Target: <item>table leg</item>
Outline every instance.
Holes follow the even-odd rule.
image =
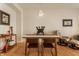
[[[25,47],[25,57],[27,54],[27,40],[26,38]]]
[[[42,50],[43,46],[42,45],[42,39],[40,37],[38,40],[38,53],[39,57],[41,55],[43,55]]]
[[[41,54],[43,57],[44,51],[43,42],[42,45],[42,49]]]
[[[55,56],[57,56],[57,37],[55,40]]]

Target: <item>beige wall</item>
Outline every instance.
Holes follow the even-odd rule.
[[[16,33],[16,12],[8,6],[5,4],[0,4],[0,10],[1,10],[10,14],[10,26],[13,26],[14,33]],[[0,25],[0,34],[4,34],[5,33],[9,30],[9,26],[4,25]]]
[[[9,7],[13,9],[16,13],[16,28],[17,40],[20,41],[21,39],[21,29],[22,21],[21,23],[22,17],[22,7],[21,9],[18,5],[14,4],[7,4]]]
[[[23,18],[24,18],[23,21],[23,34],[34,33],[36,32],[36,28],[35,27],[39,25],[42,25],[46,27],[45,30],[45,32],[52,32],[54,30],[60,30],[61,34],[64,35],[70,36],[75,34],[79,33],[78,28],[79,30],[78,23],[78,12],[79,10],[78,9],[70,8],[54,8],[42,7],[44,8],[36,7],[31,7],[27,6],[29,7],[24,9]],[[73,21],[73,26],[71,27],[63,27],[62,24],[62,19],[66,19],[64,18],[68,19],[72,19]],[[43,17],[39,17],[38,15],[39,11],[39,9],[43,10],[43,11],[45,15]]]
[[[19,42],[21,39],[21,13],[17,11],[16,16],[16,20],[17,18],[16,23],[16,28],[17,38]]]
[[[60,30],[60,31],[62,35],[66,35],[71,36],[71,35],[78,34],[79,33],[78,28],[79,30],[78,24],[79,26],[78,21],[79,9],[73,8],[69,8],[65,7],[67,8],[63,7],[65,8],[59,7],[61,8],[57,7],[45,7],[47,6],[43,7],[38,7],[40,6],[32,7],[34,6],[30,7],[32,6],[29,7],[29,6],[26,8],[24,8],[22,15],[19,11],[15,10],[15,11],[10,7],[9,7],[5,4],[0,4],[0,10],[2,10],[10,14],[11,16],[11,24],[14,28],[14,33],[17,33],[18,37],[19,40],[21,38],[21,34],[25,34],[34,33],[36,32],[36,28],[35,27],[39,25],[42,26],[42,25],[46,27],[45,30],[45,32],[52,32],[54,30]],[[72,19],[73,21],[73,26],[71,27],[63,27],[62,24],[62,19],[66,19],[64,18],[68,19]],[[0,33],[6,33],[7,29],[8,31],[8,26],[6,26],[0,25]],[[44,16],[43,17],[39,17],[38,14],[40,9],[43,10],[44,14]]]
[[[18,34],[17,35],[17,40],[20,41],[21,37],[21,13],[14,5],[10,4],[0,4],[0,10],[4,11],[10,14],[10,23],[12,27],[13,25],[13,29],[14,33]],[[1,25],[0,26],[0,34],[4,34],[5,33],[9,30],[9,26]]]

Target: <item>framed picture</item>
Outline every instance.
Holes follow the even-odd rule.
[[[71,26],[72,26],[72,19],[63,19],[63,26],[68,26],[66,27]]]
[[[0,24],[3,25],[10,25],[10,15],[7,13],[0,10]]]

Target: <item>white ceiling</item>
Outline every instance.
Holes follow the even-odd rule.
[[[43,8],[44,7],[49,8],[56,7],[54,8],[58,7],[62,7],[65,8],[63,7],[70,8],[79,8],[79,3],[18,3],[17,6],[18,4],[21,8],[25,9],[26,8],[39,7]]]

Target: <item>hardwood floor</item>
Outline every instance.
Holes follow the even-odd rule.
[[[15,48],[13,48],[6,53],[0,53],[0,56],[24,56],[24,53],[25,49],[24,51],[25,47],[24,49],[25,45],[24,43],[19,43],[15,46],[13,47]],[[57,46],[58,52],[58,56],[79,56],[79,50],[74,50],[68,47],[60,46],[59,45]],[[36,53],[37,49],[30,49],[30,53],[31,51],[30,56],[36,56],[37,55],[37,51]],[[51,54],[50,49],[45,49],[44,52],[44,56],[51,56]]]

